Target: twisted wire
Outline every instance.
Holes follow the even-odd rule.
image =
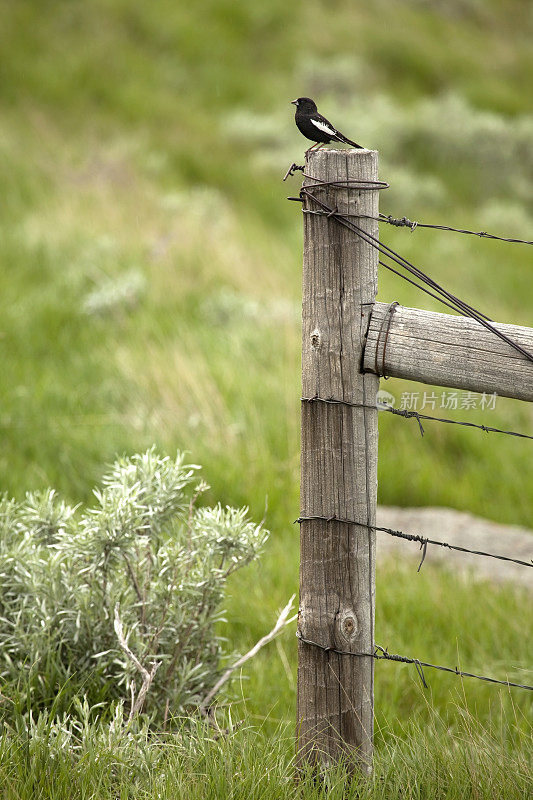
[[[533,245],[533,241],[516,238],[507,237],[503,237],[484,231],[476,231],[443,225],[425,223],[411,220],[405,216],[398,218],[380,212],[377,216],[355,213],[347,213],[343,216],[350,217],[355,217],[363,219],[370,219],[388,224],[397,227],[408,227],[412,233],[418,228],[432,229],[436,230],[453,232],[461,234],[471,235],[483,238],[500,241],[508,243],[517,243],[529,245]],[[312,215],[327,216],[328,212],[320,210],[303,209],[303,213]],[[292,197],[289,200],[300,201],[300,198]]]

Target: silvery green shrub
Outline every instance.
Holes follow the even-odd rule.
[[[58,498],[53,491],[28,494],[22,503],[0,497],[0,674],[1,712],[5,716],[14,705],[33,714],[53,707],[54,713],[72,710],[73,698],[85,696],[91,706],[114,708],[118,702],[127,708],[138,695],[144,679],[138,665],[148,672],[159,663],[141,710],[156,724],[172,716],[187,714],[196,708],[220,676],[221,660],[225,655],[224,642],[217,630],[227,577],[257,557],[268,534],[263,527],[248,520],[247,509],[197,506],[197,499],[207,487],[198,477],[199,467],[185,463],[184,456],[162,457],[153,450],[116,461],[94,492],[95,501],[91,508],[71,507]],[[115,622],[118,615],[132,659],[119,642]]]

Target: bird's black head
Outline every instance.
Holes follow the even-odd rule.
[[[301,97],[297,99],[290,102],[295,105],[296,105],[298,110],[307,112],[311,113],[317,111],[317,107],[315,103],[311,98],[305,97]]]

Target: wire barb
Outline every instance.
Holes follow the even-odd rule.
[[[285,181],[290,177],[297,171],[304,171],[305,167],[301,165],[297,165],[294,161],[288,169],[285,175],[282,180]],[[295,199],[293,198],[287,198],[290,199]]]
[[[390,215],[386,216],[383,214],[379,214],[379,220],[387,223],[394,226],[399,227],[409,227],[413,233],[418,225],[418,222],[413,222],[406,217],[399,218],[395,218]]]
[[[388,411],[402,417],[406,419],[416,419],[417,423],[418,423],[421,436],[423,437],[425,432],[421,420],[421,415],[416,411],[409,410],[405,409],[395,409],[389,406],[384,405],[383,410]]]

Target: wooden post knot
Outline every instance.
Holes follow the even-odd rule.
[[[348,616],[343,620],[342,624],[342,628],[343,632],[348,638],[352,638],[356,630],[356,621],[352,616]]]
[[[318,350],[320,346],[321,342],[321,334],[319,330],[315,329],[311,334],[311,345],[314,350]]]

